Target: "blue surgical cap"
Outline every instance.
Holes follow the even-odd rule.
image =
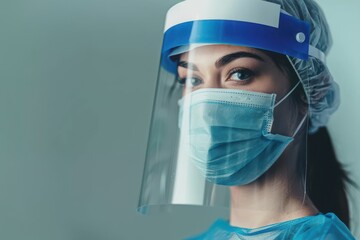
[[[309,106],[310,121],[309,132],[311,133],[315,133],[319,127],[326,125],[331,114],[336,111],[340,103],[339,92],[339,88],[337,84],[334,80],[325,63],[317,58],[310,56],[308,60],[302,60],[298,58],[288,57],[301,81],[306,94]],[[332,44],[332,40],[329,28],[324,14],[318,4],[312,0],[268,0],[266,1],[279,4],[283,10],[291,15],[311,24],[310,35],[310,44],[326,54],[328,53]]]

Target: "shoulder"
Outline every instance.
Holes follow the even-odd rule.
[[[301,230],[297,233],[295,239],[308,239],[329,240],[336,240],[340,239],[349,240],[355,240],[351,233],[344,223],[333,213],[329,213],[325,214],[320,214],[312,218],[301,226]]]
[[[186,240],[195,240],[218,239],[253,239],[255,235],[260,239],[281,239],[304,240],[349,240],[356,240],[345,225],[339,220],[335,214],[331,213],[319,214],[315,216],[311,216],[271,225],[255,229],[246,229],[230,226],[228,221],[220,219],[214,222],[210,228],[206,232],[190,238],[186,238]]]

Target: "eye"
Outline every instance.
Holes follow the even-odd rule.
[[[255,73],[248,69],[236,69],[232,71],[231,71],[230,75],[228,79],[228,80],[239,81],[247,81],[251,79],[254,75],[254,74]]]
[[[177,80],[178,83],[183,86],[187,85],[188,86],[195,87],[201,84],[202,84],[202,80],[198,78],[194,77],[190,77],[182,78],[178,77]]]

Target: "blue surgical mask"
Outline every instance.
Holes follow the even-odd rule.
[[[230,186],[237,185],[244,185],[252,182],[258,178],[269,169],[280,156],[288,145],[293,139],[293,137],[270,133],[273,121],[273,112],[274,108],[287,98],[298,85],[296,85],[288,94],[275,104],[276,94],[270,94],[232,89],[201,89],[193,92],[179,101],[180,111],[180,127],[182,131],[186,131],[188,135],[188,140],[189,154],[195,164],[201,172],[209,181],[217,184]],[[304,121],[305,117],[293,135],[294,136]]]

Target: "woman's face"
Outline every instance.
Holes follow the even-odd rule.
[[[181,55],[178,65],[178,72],[179,82],[185,86],[186,92],[190,90],[192,91],[203,88],[223,88],[240,89],[250,91],[268,93],[277,93],[277,101],[288,92],[290,88],[290,82],[282,71],[276,65],[271,58],[261,51],[252,48],[226,45],[209,45],[196,48]]]
[[[269,93],[273,93],[277,94],[276,101],[278,101],[286,95],[291,89],[292,84],[286,75],[275,63],[270,57],[260,50],[246,47],[225,45],[208,45],[199,47],[181,55],[178,64],[178,80],[180,84],[184,85],[184,94],[203,88],[221,88],[238,89],[256,92]],[[298,112],[294,106],[294,101],[289,101],[289,97],[275,108],[274,115],[275,119],[272,132],[287,135],[291,135],[295,126],[291,126],[298,123]]]

